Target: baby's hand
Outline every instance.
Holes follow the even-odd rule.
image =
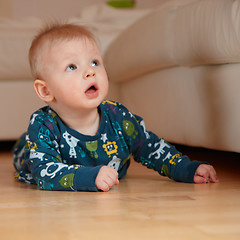
[[[112,186],[120,184],[119,183],[118,176],[118,172],[114,169],[110,167],[106,166],[102,166],[104,167],[101,167],[95,181],[95,184],[98,189],[103,191],[105,192],[109,191]]]
[[[217,177],[215,169],[214,170],[213,166],[205,164],[200,164],[195,173],[194,180],[195,183],[209,183],[211,181],[215,183],[219,181]]]

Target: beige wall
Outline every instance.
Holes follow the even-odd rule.
[[[101,3],[107,2],[107,0],[0,0],[0,17],[7,17],[17,19],[28,17],[39,17],[44,19],[67,18],[71,16],[78,16],[83,8],[90,5],[103,2]],[[163,2],[169,1],[167,0],[136,0],[138,8],[144,8],[153,7],[157,6]]]
[[[13,3],[13,17],[17,19],[22,18],[26,16],[29,17],[33,16],[35,17],[39,17],[45,19],[66,18],[70,16],[78,16],[83,8],[91,4],[105,2],[105,0],[50,0],[24,0],[18,1],[20,0],[11,0]]]
[[[10,0],[0,0],[0,17],[4,17],[11,18],[12,16],[12,1]]]

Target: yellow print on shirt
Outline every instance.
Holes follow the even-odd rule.
[[[117,106],[117,103],[114,102],[109,100],[105,100],[101,103],[107,103]]]
[[[175,165],[176,165],[176,159],[180,159],[181,158],[180,154],[175,154],[175,156],[174,154],[169,162],[170,164]]]
[[[118,154],[117,152],[118,146],[117,146],[115,141],[111,142],[108,141],[107,144],[103,144],[104,151],[106,151],[106,152],[109,157],[113,154],[115,153]]]
[[[28,147],[29,150],[36,149],[38,149],[37,146],[38,145],[34,142],[32,142],[28,140],[26,146],[24,147]]]

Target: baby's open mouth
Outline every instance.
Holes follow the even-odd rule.
[[[98,89],[97,88],[95,85],[91,85],[85,92],[85,93],[90,92],[94,92]]]
[[[85,94],[88,96],[86,97],[92,98],[96,97],[98,94],[98,89],[96,85],[94,84],[93,84],[89,86],[85,92]]]

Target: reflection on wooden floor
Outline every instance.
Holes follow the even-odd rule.
[[[1,178],[0,187],[0,233],[3,240],[23,240],[33,239],[66,240],[111,239],[116,240],[120,239],[139,240],[144,239],[189,240],[201,239],[236,240],[240,238],[240,154],[227,153],[193,148],[179,147],[181,151],[194,159],[213,162],[216,168],[221,182],[217,184],[206,184],[202,185],[179,183],[174,182],[132,161],[130,169],[126,178],[120,181],[120,185],[115,187],[107,193],[75,192],[52,192],[36,190],[34,186],[20,183],[13,180],[12,156],[9,152],[0,151],[0,174]]]

